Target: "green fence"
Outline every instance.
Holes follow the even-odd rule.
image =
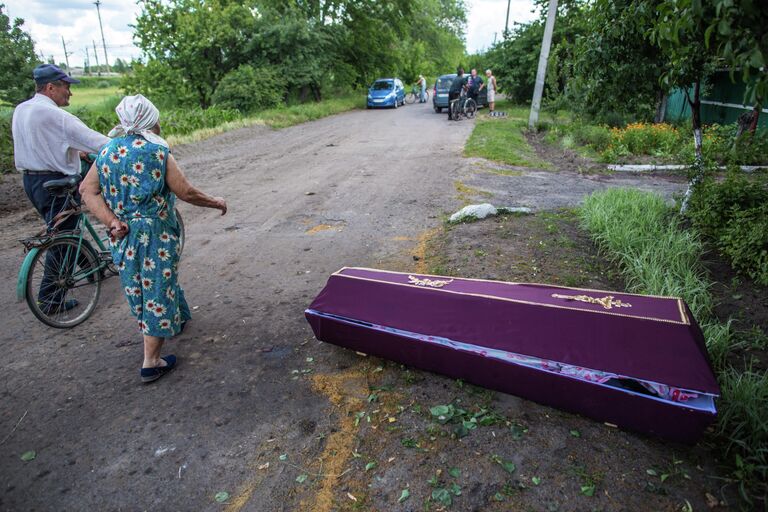
[[[745,112],[752,110],[752,106],[742,104],[745,90],[744,83],[732,83],[728,72],[717,72],[707,83],[704,89],[704,93],[701,98],[701,106],[702,124],[729,124],[737,121],[738,117]],[[686,119],[690,119],[691,111],[683,91],[678,89],[674,91],[669,95],[666,108],[665,121],[674,122]],[[764,108],[760,115],[758,124],[760,128],[768,129],[768,109]]]

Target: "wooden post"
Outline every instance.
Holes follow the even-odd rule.
[[[70,77],[71,75],[71,69],[69,63],[68,57],[68,53],[66,48],[66,44],[64,40],[63,36],[61,36],[62,42],[65,58],[65,60],[67,68],[67,73]]]
[[[540,56],[538,66],[534,91],[528,125],[529,129],[533,129],[538,121],[539,113],[545,80],[549,53],[550,52],[551,42],[556,15],[557,10],[558,0],[550,0]]]
[[[100,64],[99,63],[97,49],[96,45],[95,40],[93,40],[94,54],[96,59],[97,75],[100,76],[101,76]]]
[[[506,40],[508,37],[508,26],[509,20],[510,8],[511,0],[508,0],[508,3],[506,15],[506,19],[504,33],[504,39]]]
[[[97,13],[100,29],[102,39],[104,55],[105,61],[106,71],[109,75],[110,69],[108,59],[105,39],[103,31],[102,22],[100,15],[100,4],[101,4],[100,0],[96,0],[95,4],[97,8]]]

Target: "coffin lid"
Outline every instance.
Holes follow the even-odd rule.
[[[701,331],[682,299],[535,284],[459,278],[387,271],[346,266],[334,274],[309,308],[319,312],[426,335],[438,336],[458,341],[617,374],[624,376],[717,395],[719,388],[710,366]]]

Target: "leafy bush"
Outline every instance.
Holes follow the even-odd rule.
[[[190,133],[197,130],[214,127],[224,123],[236,120],[243,116],[237,111],[229,109],[224,109],[216,107],[211,107],[207,109],[197,108],[170,110],[166,112],[161,112],[160,119],[163,135],[181,135]]]
[[[732,170],[721,183],[710,177],[697,186],[691,200],[687,214],[695,227],[713,242],[716,247],[727,257],[734,268],[746,274],[762,285],[768,285],[768,179],[764,173],[750,176],[738,170]]]
[[[746,210],[736,210],[717,242],[723,254],[729,258],[734,268],[748,275],[761,285],[768,286],[768,205],[764,204],[759,207]]]
[[[624,128],[612,128],[610,134],[610,142],[604,149],[602,160],[611,162],[616,161],[625,156],[649,155],[660,157],[671,157],[676,155],[683,143],[681,132],[674,126],[662,123],[656,124],[635,123],[628,125]]]
[[[729,161],[735,164],[746,165],[758,165],[765,164],[768,159],[768,132],[765,130],[761,130],[754,133],[745,133],[737,140],[733,147]]]
[[[580,144],[585,145],[590,147],[596,151],[601,152],[607,148],[611,142],[611,132],[606,126],[599,126],[576,124],[572,128],[571,133],[575,139]]]
[[[600,160],[607,163],[636,162],[632,157],[655,157],[654,160],[675,163],[689,163],[694,161],[694,147],[692,134],[688,126],[667,124],[631,123],[622,128],[617,127],[609,128],[610,124],[594,125],[577,121],[569,124],[563,124],[549,127],[545,140],[549,143],[555,143],[560,140],[566,148],[576,145],[587,146],[598,152]],[[744,133],[736,140],[736,124],[722,125],[713,124],[704,127],[702,148],[705,161],[720,165],[736,164],[741,165],[758,165],[768,163],[768,130],[759,130],[755,133]]]
[[[120,83],[121,88],[129,95],[140,93],[151,99],[156,106],[162,110],[166,108],[179,108],[187,106],[193,107],[198,105],[197,96],[191,84],[185,80],[180,71],[152,59],[147,64],[135,63],[133,67],[133,72],[124,75]]]
[[[238,110],[244,113],[250,113],[260,109],[275,107],[281,102],[285,94],[285,90],[281,80],[271,68],[254,68],[249,65],[243,65],[224,76],[214,92],[212,98],[213,104],[221,108]]]
[[[11,116],[0,115],[0,174],[13,170],[15,167],[13,155],[13,144],[11,132]]]

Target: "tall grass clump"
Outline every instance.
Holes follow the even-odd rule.
[[[722,392],[725,398],[720,405],[717,433],[725,442],[724,451],[734,464],[734,475],[741,496],[747,504],[753,506],[755,510],[759,509],[758,500],[764,508],[768,506],[768,415],[765,408],[768,403],[768,372],[743,371],[739,371],[734,368],[728,368],[720,377]]]
[[[768,403],[768,373],[733,367],[729,363],[729,356],[736,347],[730,321],[720,323],[713,314],[713,298],[709,290],[711,284],[701,263],[702,244],[696,232],[683,229],[678,217],[660,195],[632,189],[613,189],[589,195],[579,213],[582,227],[589,232],[603,255],[620,269],[630,291],[645,294],[681,297],[686,301],[702,328],[710,357],[719,379],[722,395],[716,431],[731,472],[730,480],[737,485],[745,506],[754,507],[759,501],[764,506],[768,504]]]
[[[590,232],[603,254],[622,269],[629,291],[654,295],[682,297],[697,317],[710,317],[713,304],[708,289],[711,285],[698,259],[703,250],[701,240],[694,234],[680,229],[672,210],[660,196],[632,189],[613,189],[593,194],[587,198],[581,210],[582,225]]]

